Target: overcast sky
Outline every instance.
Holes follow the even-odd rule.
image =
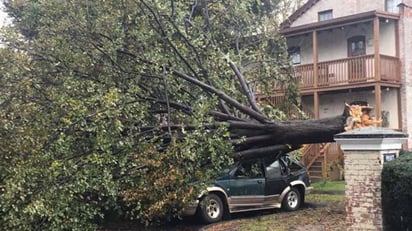
[[[0,3],[0,26],[3,26],[5,22],[6,14],[7,13],[4,13],[3,9],[3,5],[1,1]]]

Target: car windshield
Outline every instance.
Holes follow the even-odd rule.
[[[222,173],[219,175],[223,175],[228,173],[236,166],[236,162],[234,163],[228,164],[227,166],[222,168],[223,169],[219,172]]]

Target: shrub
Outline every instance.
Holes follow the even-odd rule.
[[[406,152],[399,157],[399,158],[384,165],[382,176],[382,194],[383,216],[385,230],[410,230],[412,226],[412,189],[410,184],[412,181],[412,152]]]

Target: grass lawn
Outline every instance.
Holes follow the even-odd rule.
[[[330,191],[344,192],[345,188],[345,182],[343,181],[319,181],[321,182],[316,182],[311,184],[312,188],[313,186],[315,190]]]

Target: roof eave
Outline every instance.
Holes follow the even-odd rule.
[[[337,27],[371,20],[375,17],[398,20],[400,18],[399,14],[390,13],[388,12],[378,11],[370,11],[361,13],[328,20],[312,23],[307,24],[294,27],[283,27],[280,32],[282,34],[286,36],[296,35],[299,34],[303,34],[312,31],[329,29]]]
[[[306,3],[299,8],[290,16],[283,22],[281,23],[281,27],[288,27],[298,18],[308,10],[315,4],[320,0],[308,0]]]

